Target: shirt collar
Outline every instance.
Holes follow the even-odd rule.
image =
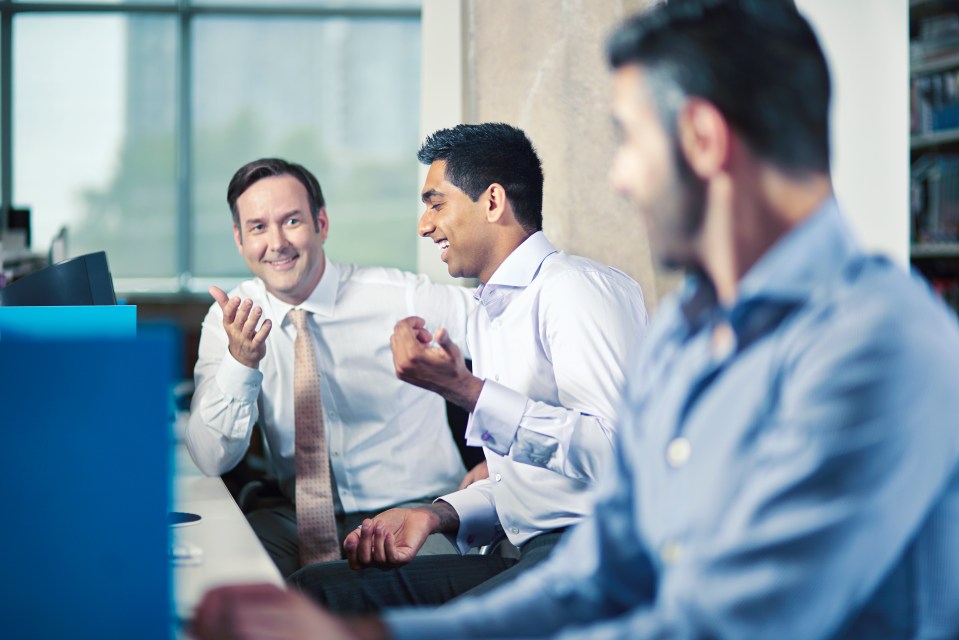
[[[732,315],[737,311],[760,301],[791,305],[806,299],[827,279],[838,273],[842,265],[853,255],[861,251],[858,244],[840,212],[834,197],[830,196],[807,219],[776,242],[745,275],[739,282],[737,299],[733,309],[720,309],[712,283],[701,273],[691,273],[686,280],[681,302],[683,314],[693,330],[713,314]]]
[[[497,286],[518,287],[526,287],[532,282],[545,258],[557,251],[541,230],[530,236],[513,251],[494,272],[488,282],[479,286],[475,295],[480,300],[484,289]]]
[[[281,300],[270,293],[265,293],[274,316],[281,324],[285,322],[289,311],[295,308],[301,308],[313,314],[329,317],[333,316],[340,278],[338,265],[325,258],[324,272],[319,283],[307,299],[298,305],[292,305]]]
[[[745,302],[756,298],[777,299],[788,301],[795,301],[807,298],[825,280],[840,272],[842,265],[861,249],[841,214],[835,199],[829,196],[811,216],[773,245],[746,274],[739,283],[738,301]]]
[[[512,296],[512,292],[525,288],[534,280],[542,264],[549,255],[557,252],[556,248],[549,242],[541,230],[529,237],[515,249],[494,272],[487,283],[478,285],[473,297],[480,302],[491,317],[495,317],[503,312]]]

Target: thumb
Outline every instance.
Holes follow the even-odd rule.
[[[452,358],[457,359],[460,357],[460,351],[456,344],[451,340],[447,331],[444,327],[437,330],[435,336],[436,343]]]
[[[222,308],[229,300],[229,298],[225,291],[214,285],[209,287],[208,291],[210,294],[220,306]]]
[[[356,549],[358,542],[359,537],[355,531],[347,535],[344,541],[343,546],[346,551],[352,551]]]

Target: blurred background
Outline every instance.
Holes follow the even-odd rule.
[[[615,265],[641,282],[651,312],[680,278],[657,267],[641,217],[606,185],[615,139],[608,115],[609,76],[602,48],[610,29],[627,15],[653,4],[650,0],[113,0],[97,2],[0,0],[0,238],[7,282],[47,262],[105,249],[120,299],[137,307],[141,320],[166,320],[183,331],[183,377],[191,376],[201,320],[210,303],[208,285],[230,288],[249,275],[234,246],[225,192],[231,174],[247,160],[278,155],[311,168],[323,186],[331,222],[328,251],[333,260],[398,267],[448,279],[434,248],[416,236],[420,186],[425,170],[414,159],[420,141],[433,130],[461,122],[506,121],[526,129],[542,157],[546,177],[544,211],[546,233],[558,247]],[[866,246],[927,270],[932,263],[914,235],[917,197],[910,192],[910,77],[924,70],[910,65],[910,40],[953,38],[947,26],[959,20],[956,0],[796,0],[823,40],[834,78],[833,159],[837,195]],[[958,251],[933,263],[959,265]]]

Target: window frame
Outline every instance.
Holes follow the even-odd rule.
[[[211,282],[207,279],[194,277],[191,271],[193,206],[192,187],[193,128],[191,121],[193,52],[192,47],[193,24],[196,18],[214,16],[267,17],[332,17],[356,19],[393,19],[422,21],[422,6],[383,6],[374,2],[317,2],[310,6],[273,4],[268,0],[261,0],[259,4],[205,4],[200,0],[181,0],[136,2],[27,2],[0,0],[0,230],[7,229],[7,213],[14,203],[13,76],[14,16],[27,13],[68,15],[93,14],[174,16],[178,18],[176,29],[176,106],[175,129],[177,173],[176,184],[176,275],[171,278],[115,278],[115,288],[122,293],[196,293],[205,291]],[[219,286],[231,286],[230,278],[217,278]],[[235,278],[237,284],[243,278]]]

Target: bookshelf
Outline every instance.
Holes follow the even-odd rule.
[[[910,256],[912,265],[926,277],[937,292],[959,313],[959,0],[909,0],[910,62]]]

